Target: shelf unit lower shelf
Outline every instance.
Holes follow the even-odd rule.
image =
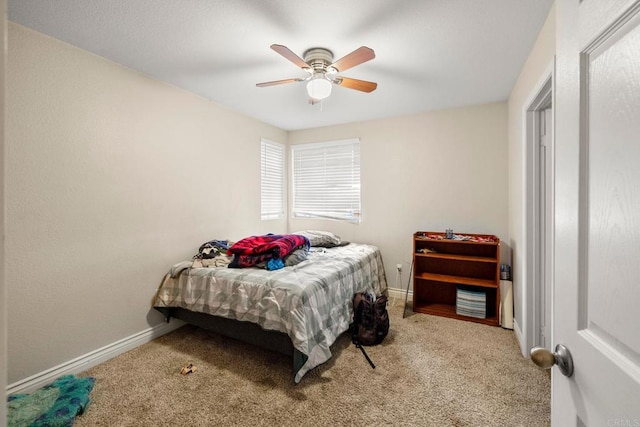
[[[478,318],[460,315],[457,314],[455,305],[436,303],[422,303],[413,306],[413,311],[425,314],[435,315],[445,317],[474,322],[494,326],[499,326],[499,320],[497,315],[484,318]]]
[[[415,275],[415,279],[420,280],[426,280],[444,283],[458,284],[462,285],[483,287],[488,288],[496,288],[497,286],[494,280],[482,279],[478,278],[458,276],[429,273],[418,273]]]

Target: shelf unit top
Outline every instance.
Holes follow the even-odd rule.
[[[439,232],[417,231],[419,232],[414,233],[414,239],[421,241],[435,242],[452,243],[474,244],[491,245],[499,245],[500,241],[498,237],[494,235],[465,233],[458,234],[454,233],[454,236],[464,237],[468,237],[470,240],[456,239],[447,239],[445,233]]]

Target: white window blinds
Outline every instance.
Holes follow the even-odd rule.
[[[361,215],[360,190],[360,141],[356,139],[348,140],[296,145],[292,146],[292,162],[293,192],[292,213],[294,217],[319,218],[325,218],[359,222]]]
[[[265,220],[270,219],[279,219],[284,217],[284,146],[281,144],[262,139],[261,142],[261,219]]]

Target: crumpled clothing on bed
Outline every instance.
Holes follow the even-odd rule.
[[[233,258],[227,255],[221,254],[213,258],[194,259],[194,260],[191,266],[193,268],[201,268],[222,267],[227,267]]]
[[[210,259],[225,254],[227,250],[231,247],[233,243],[227,240],[219,240],[215,239],[205,243],[200,246],[197,254],[192,258],[197,259]]]
[[[202,244],[199,248],[198,253],[194,255],[192,264],[187,268],[192,268],[227,267],[233,258],[227,255],[226,256],[226,251],[234,244],[228,240],[223,240],[215,239]]]
[[[309,241],[305,236],[297,235],[282,235],[268,234],[260,236],[253,236],[242,239],[230,247],[226,254],[234,255],[233,261],[229,264],[229,268],[241,268],[255,266],[261,263],[266,263],[268,269],[278,269],[284,267],[284,262],[273,262],[269,265],[270,259],[283,259],[299,248],[304,248],[308,250],[310,246]]]

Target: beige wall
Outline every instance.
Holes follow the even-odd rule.
[[[525,274],[526,247],[525,188],[525,128],[526,110],[535,97],[552,70],[555,51],[555,4],[551,9],[548,17],[522,70],[511,92],[508,100],[509,170],[509,233],[513,262],[512,266],[515,322],[521,333],[527,328],[525,324],[526,308],[533,302],[525,300],[527,284]]]
[[[289,230],[294,231],[307,228],[326,229],[337,233],[345,240],[375,244],[381,249],[390,287],[406,289],[412,254],[412,234],[418,230],[441,231],[451,227],[456,232],[497,234],[501,239],[508,239],[507,198],[507,103],[495,103],[387,119],[290,132],[289,143],[293,144],[359,137],[361,142],[362,223],[355,225],[334,221],[289,219]],[[401,283],[396,282],[396,264],[404,264]]]
[[[195,253],[199,245],[210,238],[238,239],[249,234],[286,231],[286,221],[260,222],[260,137],[286,143],[286,132],[228,110],[209,101],[10,22],[7,84],[6,249],[6,276],[8,292],[8,337],[9,383],[20,380],[137,333],[161,322],[161,316],[149,308],[154,291],[170,265]]]

